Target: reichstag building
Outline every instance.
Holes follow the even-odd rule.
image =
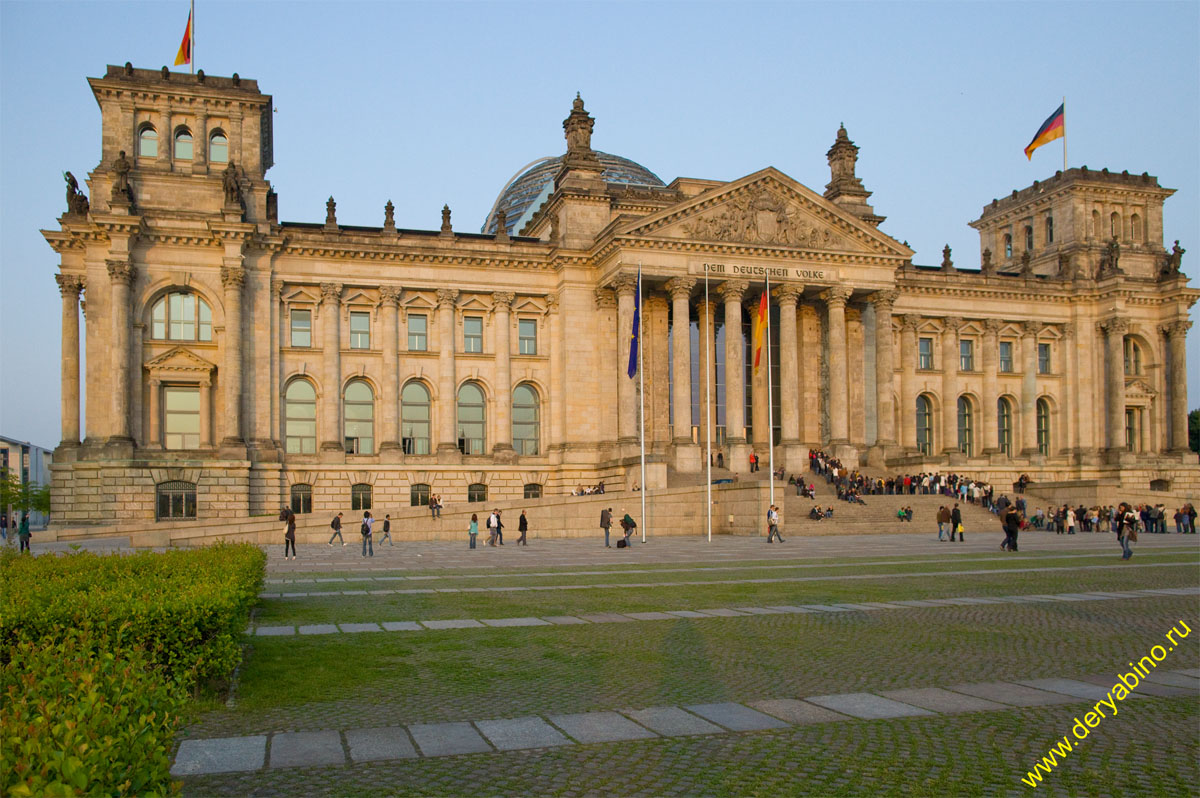
[[[1142,490],[1199,488],[1200,473],[1188,446],[1185,340],[1196,292],[1180,272],[1181,248],[1164,246],[1163,203],[1174,193],[1147,174],[1073,167],[986,203],[972,225],[980,234],[979,252],[918,266],[909,247],[885,233],[856,164],[859,147],[839,128],[828,151],[829,183],[815,190],[770,167],[733,181],[678,178],[668,183],[636,162],[592,148],[594,120],[577,96],[564,122],[566,153],[540,158],[504,186],[479,232],[459,232],[444,207],[440,230],[398,227],[389,201],[376,228],[342,225],[331,197],[324,220],[281,223],[267,171],[273,166],[272,99],[251,79],[137,69],[125,64],[89,81],[101,112],[102,157],[82,186],[67,175],[67,210],[44,236],[58,255],[62,308],[62,441],[53,458],[54,519],[66,524],[183,518],[243,518],[289,505],[317,512],[426,503],[432,493],[451,503],[563,495],[582,483],[631,486],[639,480],[639,409],[643,403],[649,489],[698,481],[710,432],[727,470],[747,471],[750,451],[800,472],[812,447],[874,471],[956,471],[1007,485],[1022,472],[1041,482],[1102,481]],[[751,325],[769,274],[770,372],[752,369]],[[626,376],[640,265],[644,388]]]

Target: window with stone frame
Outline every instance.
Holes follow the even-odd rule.
[[[486,453],[486,407],[484,393],[478,385],[469,382],[462,385],[458,393],[457,412],[458,446],[461,452],[468,455],[481,455]]]
[[[960,348],[960,371],[970,372],[975,370],[974,363],[974,341],[967,339],[959,340]]]
[[[359,483],[351,486],[351,509],[357,511],[370,510],[372,503],[372,485],[364,483]]]
[[[312,514],[312,486],[304,483],[298,483],[292,485],[290,489],[290,497],[291,509],[296,515],[308,514]]]
[[[210,163],[227,163],[229,159],[229,146],[228,139],[223,132],[219,129],[210,134],[208,154]]]
[[[1040,374],[1048,374],[1052,373],[1051,349],[1051,343],[1037,343],[1037,372]]]
[[[149,158],[157,158],[158,152],[158,134],[153,125],[147,123],[141,126],[138,137],[138,157]]]
[[[416,381],[410,381],[403,388],[401,394],[401,433],[403,453],[407,455],[428,455],[431,451],[431,406],[429,390],[421,383]]]
[[[1037,400],[1035,409],[1036,417],[1036,435],[1038,451],[1043,455],[1049,455],[1050,451],[1051,422],[1050,405],[1045,398]]]
[[[970,457],[973,453],[973,440],[974,436],[973,421],[974,416],[971,401],[965,395],[957,400],[957,418],[958,450]]]
[[[312,348],[312,311],[308,309],[291,309],[290,314],[290,346],[296,348]]]
[[[350,312],[350,349],[370,349],[371,341],[370,312]]]
[[[921,337],[918,341],[918,361],[917,368],[920,370],[930,370],[934,369],[933,339],[928,337]]]
[[[285,394],[284,409],[285,437],[285,452],[289,454],[314,454],[316,450],[316,391],[313,385],[305,379],[296,379],[288,384]]]
[[[1052,244],[1054,241],[1054,222],[1052,216],[1047,215],[1045,219],[1045,236],[1047,244]]]
[[[1012,450],[1012,433],[1013,429],[1012,416],[1012,405],[1006,398],[1000,397],[997,401],[998,444],[1001,451],[1005,454],[1011,456]]]
[[[528,483],[524,485],[524,499],[538,499],[542,498],[542,486],[537,483]]]
[[[1128,376],[1140,376],[1142,373],[1142,365],[1141,348],[1139,344],[1129,337],[1125,337],[1123,342],[1124,352],[1124,373]]]
[[[487,501],[487,485],[482,483],[473,483],[468,486],[467,502],[483,502]]]
[[[512,400],[512,442],[517,455],[539,455],[539,433],[540,429],[538,392],[530,385],[522,383],[514,389]]]
[[[1013,241],[1011,233],[1006,233],[1004,236],[1004,255],[1006,259],[1011,259],[1013,255]]]
[[[483,350],[483,321],[482,317],[474,316],[465,316],[463,322],[464,336],[463,351],[466,353],[481,353]]]
[[[1025,228],[1025,251],[1032,251],[1034,248],[1034,242],[1033,229],[1032,225],[1027,225]]]
[[[407,313],[408,351],[419,352],[428,351],[428,319],[425,314]]]
[[[933,438],[933,418],[932,403],[928,397],[921,395],[916,399],[916,421],[917,447],[923,454],[928,455],[932,454]]]
[[[999,348],[998,368],[1000,373],[1014,373],[1013,342],[1009,341],[999,341]]]
[[[518,319],[518,352],[522,355],[537,355],[537,321],[534,319]]]
[[[356,379],[347,384],[344,394],[344,428],[345,450],[347,454],[369,455],[374,453],[374,394],[369,384],[363,380]]]
[[[191,341],[208,342],[212,341],[212,309],[205,300],[191,291],[174,291],[159,298],[151,308],[151,339],[158,340]]]
[[[410,491],[410,506],[428,506],[430,501],[430,485],[423,483],[411,484]]]
[[[197,492],[195,483],[184,481],[169,481],[156,485],[156,520],[193,519],[197,517]]]
[[[176,130],[174,138],[174,160],[192,160],[194,153],[194,146],[192,134],[186,127],[182,127]]]
[[[175,386],[169,385],[162,388],[163,402],[163,447],[169,450],[185,450],[198,449],[200,445],[200,386]]]

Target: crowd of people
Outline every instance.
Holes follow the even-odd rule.
[[[1039,507],[1032,510],[1026,520],[1026,525],[1035,529],[1053,531],[1059,534],[1074,534],[1078,531],[1085,532],[1117,532],[1118,516],[1123,514],[1119,506],[1103,505],[1088,507],[1081,505],[1075,508],[1065,504],[1059,507]],[[1177,534],[1195,534],[1197,511],[1190,502],[1178,508],[1172,514],[1163,503],[1130,506],[1134,516],[1132,522],[1140,533],[1155,534],[1169,533],[1168,518],[1172,520]]]
[[[603,480],[592,486],[580,486],[572,490],[570,495],[575,496],[597,495],[605,493],[605,484]],[[634,490],[639,489],[635,484]]]

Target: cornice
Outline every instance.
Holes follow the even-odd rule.
[[[901,256],[805,249],[734,243],[710,242],[675,239],[616,236],[594,251],[594,257],[598,259],[608,256],[612,250],[620,248],[682,252],[747,257],[769,257],[775,260],[799,261],[846,265],[884,266],[894,268],[905,260]]]
[[[413,251],[387,251],[382,249],[299,242],[286,238],[276,251],[285,256],[319,258],[329,260],[346,260],[380,262],[410,265],[438,265],[512,269],[538,271],[552,271],[554,265],[548,260],[515,257],[511,258],[498,254],[459,252],[444,253]]]

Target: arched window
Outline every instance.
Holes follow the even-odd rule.
[[[1092,216],[1092,238],[1100,238],[1102,235],[1101,231],[1100,214],[1098,210],[1094,210]]]
[[[180,128],[175,132],[174,145],[174,160],[192,160],[193,156],[193,136],[187,128]]]
[[[1034,247],[1033,234],[1033,226],[1025,226],[1025,250],[1032,251]]]
[[[538,395],[534,388],[527,384],[521,384],[513,391],[512,422],[512,438],[515,451],[520,455],[539,455],[539,402]]]
[[[156,488],[156,516],[157,520],[196,518],[197,514],[196,487],[195,483],[180,481],[171,481],[158,484]]]
[[[165,295],[155,302],[151,311],[151,338],[161,340],[198,341],[207,342],[212,340],[212,312],[207,302],[192,292],[174,292]]]
[[[1141,219],[1140,215],[1135,213],[1131,217],[1130,221],[1131,227],[1131,239],[1133,243],[1141,243],[1143,234],[1142,229]]]
[[[465,454],[476,455],[485,453],[485,428],[486,412],[484,394],[478,385],[469,382],[462,385],[459,390],[457,408],[458,432],[458,443],[460,451]]]
[[[1013,254],[1012,243],[1013,243],[1011,234],[1005,234],[1004,239],[1004,254],[1006,259],[1011,259]]]
[[[540,499],[542,496],[542,486],[537,483],[528,483],[524,485],[524,499]]]
[[[1121,222],[1120,215],[1115,211],[1110,214],[1110,234],[1112,238],[1121,238]]]
[[[1045,220],[1045,235],[1046,243],[1049,244],[1053,243],[1054,239],[1054,224],[1052,216],[1047,216]]]
[[[1039,399],[1036,404],[1037,447],[1042,456],[1050,454],[1050,407],[1048,402],[1044,399]]]
[[[916,404],[916,419],[917,447],[923,454],[930,455],[932,451],[932,406],[928,397],[922,395],[917,397]]]
[[[296,515],[309,514],[312,512],[312,488],[310,484],[293,484],[290,489],[291,509]]]
[[[158,137],[157,132],[152,125],[146,124],[140,129],[138,137],[138,157],[156,158],[158,154]]]
[[[1001,451],[1010,457],[1012,453],[1012,406],[1006,398],[1000,397],[997,402],[998,445]]]
[[[229,158],[229,152],[228,139],[222,131],[218,130],[212,133],[209,139],[209,161],[213,163],[227,163]]]
[[[957,404],[958,449],[969,457],[972,453],[973,447],[973,415],[970,400],[965,397],[959,397]]]
[[[426,455],[430,453],[430,427],[431,421],[429,392],[421,382],[412,381],[404,386],[401,397],[401,423],[402,445],[404,453],[410,455]]]
[[[423,483],[417,483],[410,486],[410,506],[428,506],[430,499],[430,485]]]
[[[468,502],[483,502],[487,501],[487,485],[480,483],[474,483],[468,486]]]
[[[285,395],[285,452],[291,454],[312,454],[316,452],[316,392],[314,386],[305,379],[296,379],[288,385]]]
[[[372,485],[364,483],[358,483],[351,486],[351,509],[360,511],[371,509],[372,499]]]
[[[344,437],[346,454],[373,454],[373,390],[364,380],[354,380],[347,384],[344,395]]]
[[[1142,374],[1142,364],[1141,347],[1133,338],[1126,337],[1123,342],[1124,346],[1124,373],[1128,376],[1138,376]]]

